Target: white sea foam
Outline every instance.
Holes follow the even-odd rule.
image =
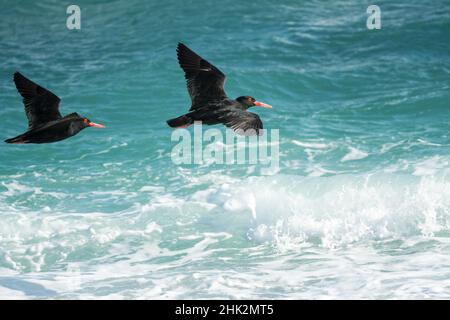
[[[349,147],[349,151],[341,160],[341,162],[351,161],[355,160],[359,160],[367,157],[368,155],[368,153],[353,147]]]
[[[41,190],[38,188],[34,188],[28,187],[25,185],[21,184],[16,181],[13,181],[9,183],[2,182],[2,185],[8,190],[2,194],[5,196],[14,196],[20,194],[22,194],[28,192],[33,192]]]
[[[292,140],[292,143],[301,147],[307,148],[318,149],[325,149],[329,147],[327,144],[318,142],[304,142],[297,140]]]
[[[380,153],[385,153],[405,143],[405,140],[402,140],[402,141],[391,143],[387,143],[383,144],[381,148]]]
[[[419,176],[434,175],[438,171],[441,169],[448,167],[449,163],[447,159],[439,157],[440,156],[433,156],[433,157],[425,159],[426,160],[421,161],[414,165],[414,170],[413,174]]]
[[[250,179],[244,185],[229,184],[197,193],[192,199],[206,202],[230,214],[245,214],[248,218],[248,226],[252,227],[251,218],[256,217],[255,222],[258,229],[254,236],[262,241],[271,240],[278,241],[281,235],[292,239],[332,248],[356,242],[391,238],[396,239],[407,236],[420,235],[427,236],[448,228],[446,221],[450,216],[450,183],[446,177],[414,178],[410,176],[381,174],[359,176],[345,175],[327,177],[295,178],[288,177],[273,179]],[[219,226],[223,224],[227,217],[223,217],[217,220]]]
[[[143,192],[156,192],[161,193],[159,192],[164,192],[165,188],[163,187],[158,186],[154,186],[148,185],[149,186],[144,186],[138,191]]]
[[[450,180],[447,168],[436,168],[435,175],[415,176],[397,173],[375,173],[307,177],[282,175],[241,179],[215,173],[193,177],[185,170],[185,178],[191,188],[201,188],[188,197],[150,191],[148,203],[133,205],[124,213],[108,214],[92,212],[88,214],[55,212],[14,212],[5,202],[0,202],[3,220],[0,226],[0,265],[7,270],[0,281],[0,295],[12,294],[18,298],[48,297],[81,298],[255,298],[259,297],[286,298],[326,298],[445,297],[447,282],[430,279],[431,268],[436,278],[449,275],[446,266],[450,259],[439,255],[439,251],[450,247],[450,242],[445,235],[450,229]],[[410,279],[423,287],[405,284],[404,279]],[[222,272],[228,264],[234,265],[234,271]],[[391,273],[382,272],[385,265],[389,265]],[[19,280],[11,290],[10,281]]]
[[[316,165],[312,167],[308,169],[307,168],[308,176],[313,177],[319,177],[328,174],[332,174],[336,173],[335,171],[326,169],[318,165]]]
[[[417,141],[421,144],[428,146],[438,146],[438,147],[442,146],[441,144],[433,143],[428,141],[424,139],[417,139]]]

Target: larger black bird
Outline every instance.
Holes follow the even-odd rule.
[[[186,127],[198,121],[208,125],[223,124],[238,133],[247,135],[258,134],[263,127],[262,122],[258,115],[247,111],[251,107],[256,106],[268,108],[273,108],[269,105],[256,101],[252,96],[241,96],[234,100],[227,97],[224,91],[224,84],[226,76],[216,67],[198,55],[182,43],[179,43],[177,49],[178,60],[181,67],[184,71],[188,89],[192,102],[191,108],[187,114],[181,116],[167,121],[169,126],[175,128]]]
[[[23,102],[28,120],[28,129],[25,133],[13,138],[5,140],[5,142],[14,144],[37,143],[50,143],[66,139],[77,134],[82,130],[88,127],[104,128],[104,126],[93,122],[75,113],[62,117],[59,111],[60,98],[48,90],[33,82],[18,72],[14,73],[14,81],[17,89],[23,98]]]

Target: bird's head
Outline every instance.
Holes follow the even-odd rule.
[[[105,128],[105,126],[103,125],[92,122],[88,119],[86,118],[82,118],[83,127],[85,128],[90,127],[101,128]]]
[[[83,130],[89,127],[99,128],[103,128],[106,126],[99,124],[95,123],[90,120],[87,118],[81,116],[77,113],[72,113],[66,117],[70,122],[70,126],[69,130],[71,135],[74,135]]]
[[[70,126],[69,130],[71,135],[74,135],[88,127],[105,128],[105,126],[91,122],[90,120],[77,114],[78,113],[73,113],[66,117],[70,122]]]
[[[272,106],[255,100],[253,97],[249,96],[241,96],[236,99],[236,101],[237,101],[241,104],[247,109],[254,106],[266,108],[272,108]]]

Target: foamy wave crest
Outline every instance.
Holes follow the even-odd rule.
[[[417,177],[409,175],[378,173],[374,174],[348,175],[340,175],[328,177],[314,177],[278,176],[277,178],[265,177],[252,178],[242,184],[223,184],[207,191],[197,193],[193,199],[213,204],[218,208],[215,219],[218,227],[228,226],[231,221],[247,224],[249,231],[249,238],[258,242],[271,242],[282,250],[299,245],[316,245],[329,248],[335,248],[357,242],[371,240],[398,239],[410,236],[432,237],[440,232],[448,231],[450,227],[450,179],[447,171],[435,176]]]

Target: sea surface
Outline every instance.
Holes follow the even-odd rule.
[[[425,1],[376,1],[381,10],[381,30],[366,29],[368,1],[181,1],[76,1],[81,9],[81,30],[68,30],[66,25],[68,1],[0,1],[0,141],[25,132],[27,123],[21,99],[11,78],[16,70],[60,96],[62,114],[78,113],[107,126],[105,130],[87,129],[75,137],[58,143],[37,145],[11,145],[0,142],[0,298],[39,299],[265,299],[409,299],[450,298],[450,6],[448,0]],[[177,64],[175,48],[178,42],[183,42],[227,74],[226,91],[231,98],[248,94],[275,107],[256,110],[267,129],[279,129],[279,141],[270,142],[279,148],[279,166],[268,171],[265,164],[175,164],[171,159],[173,131],[164,121],[182,114],[191,106],[182,71]]]

